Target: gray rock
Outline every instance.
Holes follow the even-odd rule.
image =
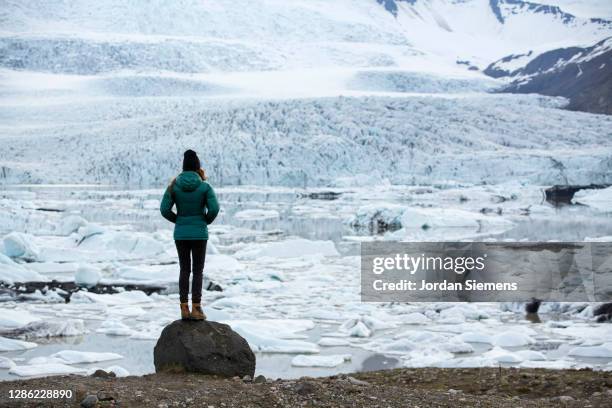
[[[244,382],[250,382],[252,381],[252,377],[248,375],[246,375],[242,378]]]
[[[81,407],[86,408],[92,408],[96,406],[98,402],[98,399],[96,395],[87,395],[81,402]]]
[[[368,386],[369,384],[368,382],[361,380],[355,378],[351,376],[347,376],[347,379],[351,384],[355,385],[364,386]]]
[[[109,401],[116,400],[116,399],[113,393],[109,391],[104,390],[100,390],[97,394],[97,397],[99,401]]]
[[[317,390],[313,383],[306,381],[299,383],[295,385],[294,389],[297,394],[301,395],[305,395],[313,393]]]
[[[97,369],[91,376],[91,377],[100,378],[115,378],[116,376],[117,375],[113,372],[108,372],[104,370],[100,369]]]
[[[266,383],[266,377],[262,375],[258,375],[254,380],[253,382],[256,383]]]
[[[186,321],[178,320],[165,327],[154,349],[154,364],[157,372],[169,370],[179,370],[226,377],[238,376],[242,378],[246,375],[253,377],[255,370],[255,356],[244,338],[235,332],[227,325],[211,321]]]

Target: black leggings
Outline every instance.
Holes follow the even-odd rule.
[[[193,271],[192,292],[192,303],[200,303],[202,294],[202,284],[207,240],[176,240],[175,242],[179,259],[180,269],[179,285],[180,303],[188,303],[189,285],[189,280],[191,272]],[[191,267],[191,258],[193,258],[193,270]]]

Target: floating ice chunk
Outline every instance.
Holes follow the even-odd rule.
[[[24,341],[13,339],[2,337],[0,337],[0,351],[12,351],[25,350],[37,347],[37,344],[35,343]]]
[[[257,332],[262,334],[269,333],[274,333],[275,337],[285,339],[300,339],[307,338],[307,336],[298,332],[300,332],[314,328],[314,324],[311,320],[297,319],[262,319],[260,320],[230,320],[223,322],[229,325],[233,328],[238,327],[249,331],[255,333]]]
[[[444,309],[440,311],[440,318],[439,323],[446,324],[459,324],[464,323],[466,319],[465,315],[461,309],[456,307],[452,307],[450,308]]]
[[[372,336],[372,331],[362,321],[354,320],[354,323],[351,325],[346,325],[346,323],[341,326],[341,331],[345,331],[349,336],[354,337],[359,337],[363,338]]]
[[[214,309],[238,309],[246,307],[263,306],[269,304],[269,301],[263,298],[245,294],[246,295],[240,296],[224,297],[217,300],[209,305]]]
[[[575,323],[569,320],[561,321],[556,321],[552,320],[547,322],[546,321],[546,326],[553,328],[567,328],[573,325]]]
[[[289,239],[281,241],[262,244],[252,244],[246,248],[237,252],[235,257],[250,259],[265,257],[287,258],[309,256],[335,256],[339,255],[332,241],[315,241],[298,238],[296,239]]]
[[[331,309],[311,309],[306,315],[317,320],[325,320],[334,321],[343,320],[341,313],[335,310]]]
[[[394,336],[395,339],[401,338],[405,338],[411,341],[419,343],[430,343],[434,342],[439,343],[447,341],[447,337],[441,334],[435,333],[430,331],[410,329],[399,333]]]
[[[87,221],[83,218],[77,215],[70,215],[61,219],[56,228],[58,234],[60,235],[67,236],[79,230],[79,228],[83,227],[87,225]]]
[[[431,319],[430,319],[421,313],[415,312],[406,315],[402,315],[401,314],[400,319],[403,324],[415,325],[426,324],[431,322]]]
[[[415,349],[408,353],[408,359],[403,362],[406,367],[426,367],[438,364],[454,358],[454,354],[434,346],[429,347]]]
[[[302,353],[315,354],[319,352],[319,349],[316,344],[299,340],[286,340],[264,335],[260,333],[252,332],[238,326],[239,327],[231,327],[246,339],[252,349],[256,351],[271,353]]]
[[[528,368],[542,368],[559,370],[560,369],[566,369],[574,367],[576,363],[573,361],[558,359],[559,360],[541,361],[534,361],[530,360],[520,363],[519,367]]]
[[[72,295],[71,302],[78,301],[76,302],[91,303],[100,303],[108,305],[126,305],[146,303],[150,303],[154,301],[142,291],[129,291],[113,294],[97,294],[83,291],[79,291]]]
[[[457,338],[465,342],[470,343],[476,343],[493,344],[494,342],[493,338],[489,335],[484,333],[476,332],[466,332],[457,336]]]
[[[120,279],[124,282],[133,282],[162,283],[175,282],[177,279],[177,270],[175,265],[147,265],[129,266],[121,264],[117,264],[115,270],[113,270],[112,276]],[[206,264],[207,270],[210,270],[209,265],[209,258],[207,255]],[[105,279],[106,282],[109,279]]]
[[[216,246],[215,242],[212,242],[210,239],[207,245],[207,255],[219,255],[219,251]]]
[[[373,331],[382,330],[388,329],[396,327],[396,324],[390,321],[374,318],[375,317],[365,315],[361,317],[361,321],[370,329]]]
[[[135,234],[127,232],[121,232],[116,234],[112,241],[110,241],[107,245],[109,249],[114,249],[118,252],[126,252],[144,257],[157,255],[163,253],[165,249],[163,244],[149,236],[141,234]]]
[[[459,341],[455,339],[442,343],[438,346],[442,349],[449,352],[457,354],[464,354],[471,353],[475,351],[473,346],[467,342]]]
[[[0,280],[8,284],[12,284],[16,282],[47,281],[48,279],[40,274],[25,267],[15,262],[10,258],[2,253],[0,253]]]
[[[40,357],[35,357],[28,360],[26,364],[31,365],[51,364],[56,363],[64,364],[66,363],[62,360],[58,358],[43,356],[38,356]]]
[[[115,320],[105,320],[96,330],[95,332],[109,335],[122,336],[131,336],[135,332],[126,325],[119,321]]]
[[[597,346],[575,347],[568,352],[568,355],[572,356],[583,357],[608,358],[612,358],[612,343],[607,343]]]
[[[130,339],[137,340],[157,340],[160,336],[163,329],[164,328],[160,327],[156,329],[144,330],[145,331],[141,330],[134,332],[131,336],[130,334]]]
[[[117,316],[126,317],[134,317],[142,315],[146,313],[144,309],[139,306],[126,306],[123,305],[119,306],[115,306],[107,310],[109,314]]]
[[[272,210],[250,209],[246,209],[248,210],[243,210],[236,213],[234,215],[235,218],[241,220],[259,220],[272,219],[279,218],[279,214],[278,211]]]
[[[358,229],[366,228],[372,232],[383,232],[387,230],[395,230],[402,227],[401,221],[401,217],[407,207],[402,205],[390,203],[377,203],[363,206],[358,209],[355,215],[346,220],[349,225]]]
[[[79,246],[79,250],[88,251],[97,255],[97,259],[114,259],[118,256],[122,258],[133,259],[152,257],[164,253],[166,249],[163,243],[155,239],[148,234],[125,231],[107,231],[103,229],[93,229],[90,224],[78,230],[80,235],[83,228],[89,229],[83,233],[90,234],[82,240]]]
[[[338,366],[342,364],[347,361],[351,360],[351,354],[343,354],[341,355],[325,355],[321,356],[303,355],[298,355],[293,358],[291,362],[292,365],[298,367],[327,367],[329,368]]]
[[[500,365],[497,361],[487,358],[480,356],[474,356],[476,357],[456,358],[452,358],[445,361],[436,362],[436,366],[444,368],[460,368],[483,367],[492,367]]]
[[[332,337],[323,337],[316,343],[320,346],[326,347],[345,346],[349,346],[350,342],[347,340],[342,338]]]
[[[9,335],[13,337],[18,337],[23,339],[36,338],[64,337],[71,336],[75,336],[87,333],[83,320],[79,319],[73,319],[51,320],[45,319],[47,320],[37,320],[20,327],[7,331],[3,331],[3,334]]]
[[[490,317],[489,314],[480,308],[471,304],[460,304],[452,307],[451,308],[445,309],[441,312],[441,315],[445,315],[442,312],[447,311],[447,313],[451,313],[451,311],[455,312],[460,313],[466,318],[464,319],[477,320],[487,319]]]
[[[244,269],[244,267],[238,260],[231,256],[222,254],[210,255],[210,257],[207,253],[206,262],[206,267],[207,271],[212,272],[217,271],[226,273],[229,272],[240,271]]]
[[[40,320],[40,318],[31,314],[29,311],[21,309],[14,309],[0,308],[0,330],[9,329],[13,329],[22,327],[30,323],[35,322]]]
[[[417,343],[414,342],[406,338],[403,338],[398,340],[390,342],[391,343],[384,344],[380,347],[380,351],[384,353],[397,354],[405,354],[409,352],[418,348]]]
[[[524,346],[535,343],[535,340],[528,335],[523,333],[507,331],[493,336],[493,344],[497,346],[504,347],[519,347]]]
[[[40,252],[39,248],[34,244],[32,236],[17,232],[11,232],[5,236],[3,240],[4,254],[11,258],[20,258],[29,261],[38,261]]]
[[[28,264],[28,267],[32,270],[38,273],[46,275],[51,274],[70,274],[74,275],[78,266],[78,263],[66,262],[39,262],[35,263]]]
[[[523,361],[523,358],[517,354],[496,346],[492,349],[484,353],[483,353],[482,357],[491,359],[498,362],[503,363],[519,363]]]
[[[230,316],[227,312],[220,310],[213,309],[207,306],[208,307],[204,307],[204,311],[207,316],[208,320],[219,321],[223,321],[230,320]]]
[[[106,231],[103,227],[97,224],[90,223],[86,223],[85,225],[79,227],[77,231],[79,238],[79,243],[83,243],[86,240],[96,235],[102,234]]]
[[[51,357],[60,360],[66,364],[74,364],[91,363],[103,361],[107,361],[121,359],[124,357],[120,354],[107,352],[88,352],[72,350],[65,350],[52,354]]]
[[[525,213],[523,214],[532,215],[549,215],[554,214],[555,210],[555,208],[550,205],[540,204],[532,204],[521,210]]]
[[[356,319],[350,319],[341,324],[338,330],[342,333],[344,333],[352,337],[370,337],[374,333],[375,327],[378,327],[377,323],[382,323],[384,324],[380,327],[385,329],[388,328],[384,323],[378,320],[371,318],[368,316],[363,316]]]
[[[80,265],[76,270],[74,278],[75,284],[79,286],[90,287],[96,286],[101,279],[101,275],[98,269],[92,266],[88,265]]]
[[[59,363],[49,363],[45,364],[39,364],[15,366],[10,369],[8,373],[23,377],[38,376],[44,376],[66,374],[76,374],[87,373],[86,369]]]
[[[547,357],[542,353],[537,351],[531,350],[521,350],[514,353],[519,356],[524,360],[538,361],[542,361],[547,360]]]
[[[44,303],[65,303],[65,299],[59,295],[57,287],[56,289],[50,290],[44,293],[44,294],[38,289],[31,293],[23,293],[19,294],[19,299],[26,301],[34,301]],[[61,291],[61,289],[58,290]]]
[[[14,361],[9,358],[0,356],[0,369],[9,369],[15,366],[16,365]]]
[[[262,320],[260,325],[258,325],[259,320],[232,320],[224,321],[224,323],[229,324],[231,328],[243,336],[254,351],[274,353],[299,353],[310,354],[319,352],[317,345],[313,343],[294,339],[306,337],[295,333],[300,331],[312,328],[315,325],[310,320],[295,320],[274,319],[270,320]]]
[[[448,228],[453,227],[474,228],[478,228],[479,225],[474,213],[461,210],[434,208],[409,208],[404,213],[400,222],[404,228]]]
[[[573,203],[577,203],[584,204],[597,209],[608,212],[612,210],[612,186],[604,189],[599,189],[581,190],[577,192],[574,196],[572,200]]]
[[[477,229],[483,226],[502,226],[509,227],[513,225],[512,221],[496,216],[491,216],[462,210],[438,208],[409,208],[402,214],[401,223],[403,228],[466,228]]]

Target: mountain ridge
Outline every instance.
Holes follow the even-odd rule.
[[[484,72],[489,75],[496,78],[509,78],[513,81],[502,88],[499,92],[520,93],[536,93],[552,96],[562,96],[569,99],[568,109],[595,113],[612,114],[612,36],[589,47],[574,47],[562,48],[545,52],[536,56],[529,54],[507,57],[490,65]],[[506,65],[511,64],[514,59],[525,57],[532,58],[523,66],[512,69],[503,69]]]

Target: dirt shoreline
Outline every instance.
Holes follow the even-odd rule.
[[[184,373],[159,373],[140,377],[108,378],[86,377],[73,375],[0,382],[0,407],[78,407],[87,396],[95,395],[99,398],[96,407],[189,407],[193,406],[214,407],[402,407],[560,407],[609,407],[612,400],[612,373],[588,370],[561,370],[497,368],[444,369],[438,368],[394,369],[317,378],[305,377],[293,380],[272,380],[249,382],[238,378],[228,379]],[[9,390],[33,390],[38,389],[73,390],[73,399],[30,400],[9,398]]]

